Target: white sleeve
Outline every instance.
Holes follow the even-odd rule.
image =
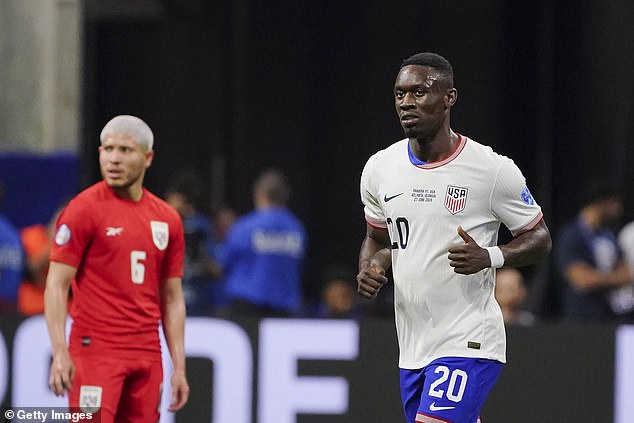
[[[374,161],[376,156],[372,156],[366,163],[362,173],[360,187],[361,199],[364,205],[365,219],[370,225],[381,228],[386,228],[387,226],[385,216],[380,203],[378,191],[373,183],[372,177]]]
[[[509,230],[514,236],[520,233],[533,228],[543,217],[541,209],[532,196],[527,186],[525,178],[519,169],[512,160],[504,157],[504,161],[498,172],[492,194],[491,205],[492,212]]]
[[[620,231],[618,235],[618,240],[619,246],[625,257],[630,267],[634,270],[634,222],[630,222],[623,227]]]

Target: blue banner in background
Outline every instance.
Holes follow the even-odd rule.
[[[0,180],[4,187],[4,197],[0,202],[0,213],[6,216],[13,224],[19,228],[38,223],[47,223],[58,205],[63,201],[69,199],[78,192],[80,175],[80,161],[78,155],[72,152],[58,152],[46,154],[16,152],[0,154]]]

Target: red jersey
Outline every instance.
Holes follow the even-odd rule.
[[[50,260],[63,263],[77,268],[77,274],[72,283],[73,302],[70,314],[73,319],[71,334],[71,349],[79,336],[84,343],[92,343],[94,347],[125,351],[132,349],[153,353],[160,352],[158,325],[161,314],[159,299],[159,283],[163,283],[167,277],[182,277],[184,250],[184,238],[181,218],[172,207],[145,189],[139,202],[118,197],[111,188],[102,181],[79,193],[68,205],[58,220],[55,240]]]

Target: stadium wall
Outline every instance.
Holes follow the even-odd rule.
[[[189,318],[186,327],[186,350],[188,357],[188,372],[192,393],[188,405],[178,414],[163,412],[161,422],[264,423],[280,423],[397,422],[402,420],[399,401],[395,333],[392,322],[385,320],[350,321],[346,320],[274,319],[233,321],[211,318]],[[508,363],[482,414],[485,423],[552,421],[560,423],[586,421],[626,423],[634,420],[634,410],[625,399],[634,395],[634,326],[584,326],[555,325],[508,329]],[[66,400],[55,397],[48,389],[48,371],[50,352],[44,318],[37,316],[32,318],[4,317],[0,323],[0,401],[6,410],[21,407],[63,407]],[[163,403],[165,408],[170,394],[166,388]],[[169,362],[166,358],[164,366],[169,369]]]

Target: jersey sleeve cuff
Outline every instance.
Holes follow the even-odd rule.
[[[382,229],[386,229],[387,225],[385,221],[383,220],[375,219],[370,217],[366,215],[365,217],[366,223],[375,228]]]
[[[59,263],[71,266],[77,268],[79,267],[80,261],[73,256],[58,254],[52,254],[49,259],[50,261]]]
[[[515,237],[525,232],[532,230],[543,218],[543,213],[541,210],[530,222],[522,227],[512,231],[510,231],[513,236],[514,237]]]

